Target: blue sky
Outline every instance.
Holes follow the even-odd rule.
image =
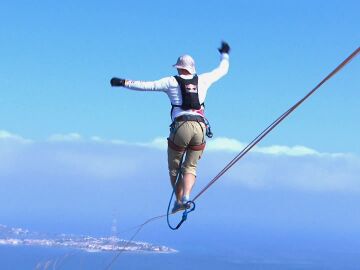
[[[219,57],[217,49],[223,39],[231,45],[229,74],[209,89],[206,111],[216,137],[208,141],[206,152],[200,164],[195,193],[265,127],[302,97],[359,46],[360,32],[359,1],[205,1],[184,1],[171,4],[167,1],[9,1],[0,4],[0,184],[0,208],[3,222],[15,226],[33,227],[41,231],[90,233],[109,232],[114,212],[118,215],[119,224],[124,227],[140,223],[149,217],[163,213],[171,192],[166,167],[166,137],[168,133],[170,104],[164,93],[142,93],[109,86],[111,76],[145,80],[155,80],[176,73],[171,66],[180,54],[187,53],[195,57],[198,72],[205,72],[217,66]],[[351,239],[358,241],[360,222],[358,212],[360,185],[358,178],[360,170],[360,153],[358,117],[360,113],[360,61],[359,57],[327,83],[308,101],[271,133],[254,151],[238,164],[199,200],[199,207],[181,234],[170,234],[164,222],[147,229],[141,237],[175,246],[185,237],[197,237],[196,232],[201,232],[205,247],[207,238],[220,227],[244,233],[245,228],[254,233],[268,229],[316,233],[349,234]]]
[[[181,9],[180,3],[173,5],[165,1],[108,1],[104,3],[95,1],[67,1],[59,3],[48,1],[34,3],[29,1],[1,3],[1,49],[0,86],[1,90],[0,111],[1,129],[33,139],[43,140],[54,134],[66,134],[75,132],[87,137],[96,136],[107,139],[119,139],[134,142],[151,140],[159,136],[167,136],[169,120],[169,103],[166,95],[159,93],[138,93],[109,87],[109,78],[116,76],[132,79],[153,80],[174,74],[175,70],[171,66],[180,54],[189,53],[195,58],[200,74],[217,66],[219,57],[216,49],[222,39],[227,40],[232,47],[230,73],[211,88],[207,100],[207,115],[213,126],[216,135],[246,142],[253,138],[256,134],[314,86],[359,45],[359,3],[354,1],[228,1],[222,5],[215,1],[207,1],[206,5],[189,1],[182,2],[184,7],[191,6],[190,10]],[[292,116],[267,139],[265,144],[303,145],[326,152],[359,152],[359,129],[354,123],[359,111],[359,60],[356,59]]]

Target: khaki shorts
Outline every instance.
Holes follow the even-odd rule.
[[[189,146],[200,145],[205,142],[205,137],[206,127],[204,123],[195,121],[180,121],[175,123],[172,131],[170,134],[169,139],[173,142],[178,146],[185,148]],[[195,151],[187,148],[181,169],[182,173],[190,173],[196,176],[196,171],[197,163],[201,156],[204,150]],[[179,165],[184,152],[175,150],[169,147],[168,148],[168,165],[170,176],[176,177],[179,169]]]

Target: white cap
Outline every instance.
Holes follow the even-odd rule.
[[[173,67],[175,67],[179,69],[184,69],[188,71],[192,74],[194,74],[196,73],[195,66],[195,62],[193,58],[189,55],[181,55],[177,60],[176,64],[173,65]]]

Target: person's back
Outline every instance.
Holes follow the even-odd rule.
[[[176,201],[173,210],[173,212],[183,209],[187,206],[192,188],[195,182],[197,162],[200,158],[205,147],[205,134],[209,132],[208,127],[208,123],[205,117],[204,104],[209,87],[228,72],[229,64],[229,54],[230,48],[228,44],[224,42],[219,50],[221,57],[219,66],[210,72],[196,75],[195,62],[191,56],[185,55],[179,57],[176,64],[172,65],[178,70],[178,75],[168,77],[155,81],[137,81],[114,78],[111,79],[111,86],[122,86],[132,90],[147,91],[158,91],[165,92],[168,96],[172,105],[171,114],[172,121],[168,143],[168,165],[171,183],[176,193]]]

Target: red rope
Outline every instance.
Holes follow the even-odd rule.
[[[307,99],[318,90],[321,86],[338,72],[360,53],[360,46],[355,51],[340,64],[328,75],[317,85],[305,96],[289,109],[278,118],[270,125],[264,130],[250,143],[231,161],[198,193],[194,198],[193,201],[197,199],[212,185],[223,175],[236,163],[245,155],[257,144],[265,137],[279,124],[290,114],[297,108]]]

